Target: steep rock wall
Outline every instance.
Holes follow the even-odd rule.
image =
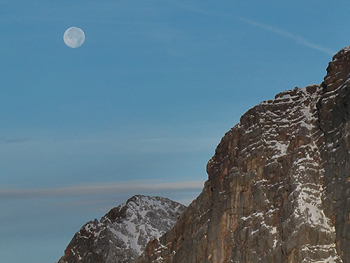
[[[350,91],[348,87],[350,67],[350,48],[345,48],[334,56],[327,69],[325,80],[319,85],[312,85],[302,89],[298,88],[280,93],[273,100],[265,101],[254,107],[242,116],[239,123],[226,133],[217,147],[214,155],[207,165],[208,179],[201,194],[187,209],[173,228],[160,238],[150,242],[137,262],[142,263],[158,262],[187,263],[209,262],[214,263],[241,262],[350,262],[350,168],[349,140],[350,132]]]

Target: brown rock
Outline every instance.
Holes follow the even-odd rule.
[[[241,117],[240,122],[225,134],[207,166],[208,179],[202,192],[181,216],[174,227],[161,237],[149,243],[145,251],[139,258],[138,263],[164,262],[171,263],[193,263],[210,262],[215,263],[242,262],[350,262],[350,105],[350,47],[342,50],[334,56],[327,69],[327,74],[322,84],[289,90],[276,95],[274,100],[265,101],[249,110]]]

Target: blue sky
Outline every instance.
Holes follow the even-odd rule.
[[[57,262],[75,232],[86,222],[102,216],[111,209],[136,193],[165,196],[187,204],[200,193],[203,183],[207,177],[205,167],[224,133],[237,123],[243,113],[261,101],[274,98],[275,94],[285,90],[322,82],[328,62],[337,51],[350,44],[348,13],[349,1],[221,1],[88,1],[0,0],[0,117],[1,123],[0,138],[0,256],[6,263],[25,262]],[[73,25],[85,30],[86,41],[81,47],[72,50],[63,43],[63,32]]]

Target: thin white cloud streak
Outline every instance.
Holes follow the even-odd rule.
[[[257,22],[249,19],[247,19],[240,17],[235,17],[235,18],[252,26],[261,28],[265,30],[290,39],[293,40],[299,44],[303,45],[308,47],[325,53],[329,55],[334,55],[336,52],[327,48],[321,46],[317,44],[311,42],[303,37],[294,34],[276,27]]]
[[[155,194],[163,192],[172,193],[170,192],[189,191],[197,191],[203,189],[204,181],[191,181],[167,183],[151,183],[151,181],[131,181],[127,182],[118,182],[104,183],[86,184],[56,188],[28,189],[16,189],[0,188],[0,199],[17,199],[40,198],[53,198],[95,195],[118,194]]]
[[[244,18],[238,16],[234,16],[227,14],[222,14],[218,13],[210,12],[189,6],[187,5],[183,5],[177,4],[178,7],[194,12],[195,12],[215,17],[222,17],[224,16],[228,18],[233,18],[237,20],[241,21],[254,27],[257,27],[273,33],[283,37],[288,38],[294,41],[299,44],[327,54],[332,56],[337,52],[317,44],[313,43],[307,39],[303,37],[284,30],[277,27],[268,25],[252,20]]]

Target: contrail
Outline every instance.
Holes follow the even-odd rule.
[[[261,28],[265,30],[281,36],[287,38],[291,39],[297,43],[313,49],[319,51],[320,51],[332,56],[337,52],[311,42],[303,37],[294,34],[276,27],[268,25],[248,19],[237,16],[233,16],[228,14],[216,13],[209,11],[199,9],[191,6],[185,5],[175,4],[179,7],[190,11],[195,12],[214,17],[220,17],[224,16],[228,18],[233,19],[239,20],[243,22],[252,26]]]
[[[252,26],[261,28],[267,31],[269,31],[278,35],[291,39],[300,44],[308,47],[325,53],[332,56],[337,52],[321,46],[317,44],[313,43],[306,39],[300,36],[293,34],[289,32],[276,27],[264,24],[248,19],[247,19],[240,17],[235,17],[235,18]]]

